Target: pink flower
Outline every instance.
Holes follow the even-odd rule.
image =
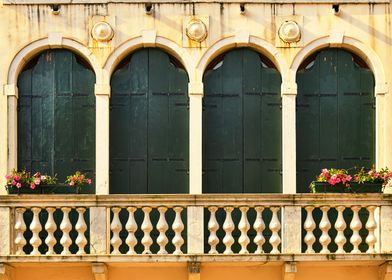
[[[8,180],[12,177],[9,175],[7,175],[5,176],[6,180]]]
[[[21,183],[17,183],[16,186],[17,188],[21,188]]]
[[[36,186],[33,182],[31,185],[30,183],[30,188],[33,189],[37,188],[36,187]]]
[[[346,177],[346,181],[351,181],[352,178],[351,175],[349,175]]]
[[[72,180],[69,184],[70,186],[74,186],[75,182],[73,181]]]
[[[46,179],[46,176],[43,175],[40,177],[41,181],[42,181]]]
[[[91,185],[92,181],[91,179],[87,179],[88,186],[89,185]]]
[[[20,176],[16,175],[15,174],[14,178],[17,182],[18,181],[22,178]]]
[[[12,180],[11,184],[14,186],[18,183],[14,180]]]
[[[41,181],[40,180],[38,177],[37,179],[35,179],[34,183],[36,184],[34,185],[39,185]]]

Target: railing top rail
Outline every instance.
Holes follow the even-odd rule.
[[[183,194],[136,195],[120,194],[116,195],[50,195],[10,195],[0,196],[0,207],[24,207],[37,206],[39,207],[58,206],[110,207],[117,206],[122,207],[131,206],[150,206],[155,207],[164,205],[169,207],[178,206],[201,206],[205,207],[212,206],[242,206],[244,205],[252,207],[257,206],[306,206],[311,205],[315,206],[328,205],[332,206],[341,205],[373,205],[377,206],[386,205],[392,205],[392,194],[203,194],[199,195]]]

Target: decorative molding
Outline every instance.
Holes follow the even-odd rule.
[[[239,47],[245,47],[249,45],[250,37],[250,32],[247,30],[237,29],[236,32],[235,36],[236,46]]]
[[[108,278],[108,274],[107,267],[105,263],[92,263],[92,272],[95,280],[107,280]]]
[[[381,280],[392,280],[392,262],[390,261],[388,261],[379,266],[379,275],[378,279]]]
[[[197,262],[193,261],[192,262],[188,262],[188,272],[191,273],[200,273],[201,269],[201,262]]]
[[[336,29],[332,31],[329,38],[330,45],[328,45],[332,48],[337,48],[342,46],[344,39],[344,30],[338,29]]]
[[[143,30],[141,34],[142,36],[143,47],[155,47],[156,45],[156,40],[157,34],[155,30]]]
[[[62,46],[62,41],[63,37],[61,33],[56,32],[52,32],[48,34],[48,43],[50,48],[61,48]]]
[[[296,272],[297,274],[297,266],[296,262],[285,262],[282,268],[282,280],[295,280]]]
[[[11,266],[4,263],[0,263],[0,280],[12,280],[13,268]]]

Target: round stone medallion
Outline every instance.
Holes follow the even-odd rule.
[[[207,28],[203,21],[202,21],[199,19],[192,19],[188,24],[186,28],[186,35],[192,40],[200,43],[201,42],[205,40],[207,36]]]
[[[92,29],[92,36],[95,40],[100,41],[108,41],[113,38],[114,33],[112,28],[109,23],[101,21],[95,24]]]
[[[301,33],[300,29],[298,25],[295,21],[287,21],[283,23],[282,24],[279,29],[279,36],[284,42],[288,43],[292,43],[297,42],[299,41],[301,37]]]

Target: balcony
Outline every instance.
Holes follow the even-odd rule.
[[[342,261],[372,261],[376,265],[390,260],[392,248],[391,236],[392,196],[385,194],[299,194],[292,195],[278,194],[257,194],[241,195],[222,194],[218,195],[16,195],[1,196],[0,201],[0,263],[35,262],[124,262],[144,263],[149,262],[184,262],[257,262]]]

